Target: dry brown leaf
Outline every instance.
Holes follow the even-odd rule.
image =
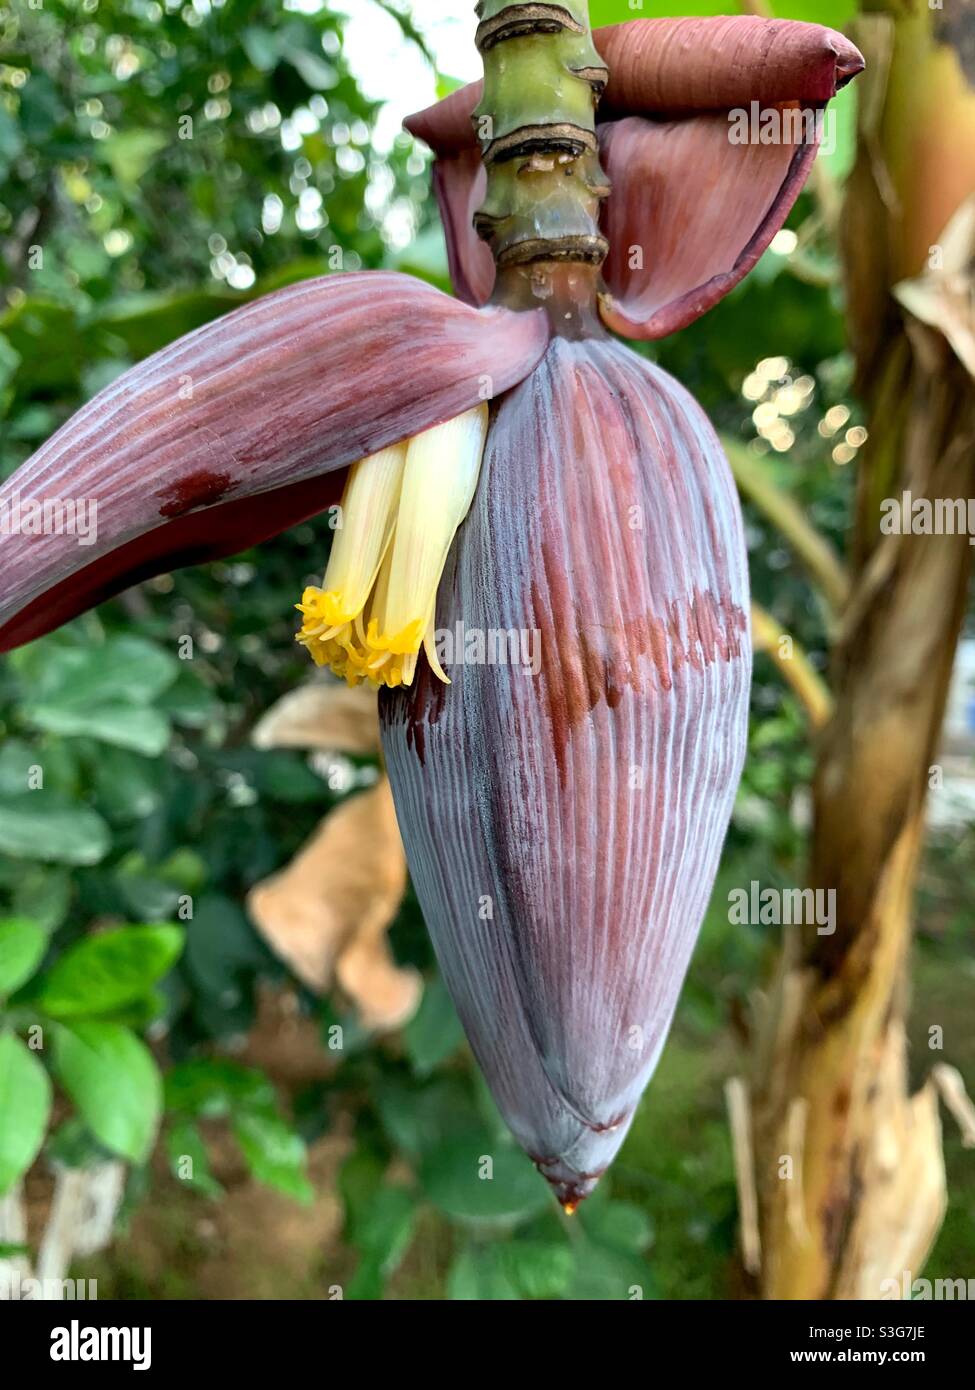
[[[375,1031],[387,1031],[400,1027],[412,1017],[419,1003],[422,990],[422,979],[415,970],[399,968],[394,962],[386,936],[364,939],[356,938],[344,951],[337,963],[336,978],[343,991],[357,1007],[363,1027]]]
[[[317,993],[325,993],[336,975],[368,1027],[379,1030],[397,1027],[411,1014],[419,1000],[420,980],[414,971],[398,969],[390,955],[385,935],[400,906],[406,883],[406,864],[388,780],[384,776],[372,789],[351,796],[322,821],[314,835],[285,869],[254,887],[248,898],[248,908],[258,930],[302,982]]]
[[[975,194],[962,204],[940,238],[941,265],[937,268],[931,268],[915,279],[903,281],[894,288],[894,295],[915,317],[943,334],[971,375],[975,377],[975,248]]]
[[[262,717],[252,732],[252,744],[261,749],[281,747],[322,750],[362,755],[378,753],[380,745],[376,691],[364,684],[354,688],[337,681],[314,681],[289,692],[274,704]]]

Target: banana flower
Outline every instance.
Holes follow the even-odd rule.
[[[712,427],[679,383],[608,333],[648,340],[677,330],[705,312],[749,271],[783,222],[814,160],[828,98],[863,66],[858,51],[838,33],[814,25],[746,18],[631,21],[590,35],[584,3],[514,5],[482,0],[478,36],[487,79],[411,119],[409,129],[430,143],[457,299],[399,273],[369,272],[314,279],[257,300],[190,334],[126,372],[69,420],[1,489],[0,502],[83,498],[97,503],[97,539],[85,548],[56,532],[0,536],[0,650],[28,641],[154,572],[232,554],[338,504],[340,524],[322,584],[302,594],[300,640],[318,663],[379,688],[383,746],[412,877],[447,981],[476,1057],[512,1130],[568,1210],[589,1192],[618,1150],[665,1039],[714,878],[744,757],[750,673],[746,555],[734,484]]]

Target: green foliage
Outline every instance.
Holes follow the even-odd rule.
[[[55,1027],[55,1062],[57,1075],[95,1138],[109,1151],[138,1165],[149,1157],[161,1114],[162,1086],[158,1068],[145,1044],[129,1029],[118,1023],[93,1018]]]
[[[388,1187],[377,1191],[357,1226],[355,1240],[361,1259],[346,1296],[353,1299],[378,1299],[382,1297],[387,1280],[397,1269],[409,1245],[415,1226],[417,1209],[414,1197],[404,1189]]]
[[[47,935],[37,924],[27,919],[8,919],[0,922],[0,999],[14,992],[32,976],[40,963],[47,948]]]
[[[51,1084],[42,1064],[20,1039],[11,1033],[2,1032],[0,1036],[0,1115],[4,1116],[0,1129],[0,1197],[7,1193],[13,1184],[31,1164],[41,1145],[46,1131],[51,1101]]]
[[[462,1301],[514,1301],[559,1298],[567,1293],[571,1285],[575,1266],[572,1250],[566,1245],[522,1241],[518,1239],[506,1245],[470,1246],[463,1250],[451,1268],[448,1283],[448,1292],[451,1299]]]
[[[312,1201],[313,1191],[305,1173],[305,1146],[298,1135],[279,1116],[260,1113],[243,1113],[234,1122],[234,1133],[252,1174],[260,1181],[303,1202]]]
[[[421,1181],[427,1198],[447,1216],[462,1222],[512,1225],[545,1209],[551,1200],[544,1181],[524,1162],[523,1155],[513,1144],[502,1147],[489,1134],[456,1136],[428,1155],[421,1171]]]
[[[25,793],[18,796],[8,796],[0,799],[0,850],[13,857],[74,865],[89,865],[99,863],[107,851],[109,842],[107,827],[97,813],[80,806],[69,804],[54,793],[36,795]]]
[[[169,972],[183,948],[183,933],[172,925],[123,927],[111,932],[85,938],[66,951],[51,967],[34,999],[37,1008],[55,1018],[64,1019],[84,1014],[101,1014],[116,1011],[142,998],[153,984]]]
[[[443,982],[437,976],[425,991],[418,1011],[404,1029],[404,1043],[414,1074],[421,1078],[429,1076],[439,1064],[457,1050],[463,1039],[463,1032],[452,1002]]]
[[[173,1119],[167,1137],[167,1150],[174,1174],[209,1196],[219,1195],[220,1187],[210,1172],[206,1151],[199,1128],[200,1120],[228,1119],[245,1161],[254,1178],[301,1202],[311,1201],[312,1191],[306,1175],[306,1146],[280,1115],[273,1089],[261,1073],[226,1060],[199,1059],[176,1066],[166,1077],[166,1102]]]
[[[40,730],[63,735],[88,736],[98,741],[149,756],[157,756],[168,746],[171,730],[168,719],[153,703],[175,680],[178,670],[176,659],[156,645],[133,636],[111,638],[99,647],[84,649],[56,648],[40,659],[31,701],[23,710],[25,723]],[[20,663],[21,667],[29,664],[29,657]]]
[[[51,1084],[44,1064],[46,1060],[96,1143],[136,1164],[147,1160],[159,1124],[162,1088],[158,1065],[132,1026],[144,1026],[161,1012],[155,984],[171,970],[183,947],[183,932],[174,926],[124,926],[83,938],[56,955],[48,968],[36,973],[51,944],[47,933],[30,918],[8,918],[0,922],[0,1116],[0,1193],[7,1190],[29,1166],[45,1138],[51,1103]],[[52,1058],[47,1039],[54,1038]]]

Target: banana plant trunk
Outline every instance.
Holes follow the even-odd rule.
[[[881,520],[894,514],[888,499],[960,499],[975,498],[975,409],[971,277],[975,200],[975,2],[953,0],[931,9],[927,0],[867,0],[854,37],[868,60],[859,102],[858,159],[848,188],[843,229],[851,334],[870,431],[859,478],[850,558],[852,587],[833,653],[834,712],[818,739],[810,886],[835,891],[835,932],[821,936],[814,927],[787,940],[759,1034],[751,1115],[761,1253],[752,1271],[759,1296],[774,1299],[878,1299],[886,1280],[918,1275],[942,1223],[946,1191],[936,1090],[930,1080],[912,1093],[905,1036],[914,903],[929,786],[936,786],[939,740],[974,555],[967,535],[898,534]]]

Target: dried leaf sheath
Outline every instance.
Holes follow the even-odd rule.
[[[383,741],[414,882],[444,971],[476,1053],[509,1124],[567,1202],[586,1194],[616,1151],[663,1042],[713,881],[744,754],[750,665],[747,578],[739,512],[730,473],[710,426],[690,396],[667,376],[611,341],[556,342],[530,378],[501,401],[490,432],[479,490],[443,586],[437,624],[442,631],[523,631],[539,655],[538,675],[505,665],[454,665],[449,691],[422,673],[413,692],[383,696]]]

